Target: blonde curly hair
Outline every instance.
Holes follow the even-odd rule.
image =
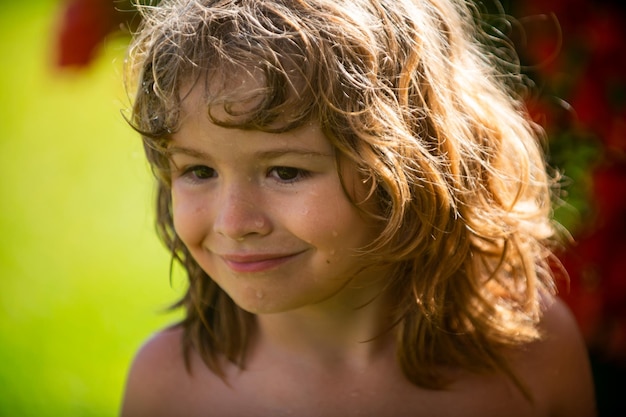
[[[556,229],[551,219],[553,178],[548,175],[541,145],[542,132],[530,122],[516,88],[522,83],[514,59],[502,60],[502,52],[510,52],[505,43],[486,42],[478,10],[463,0],[163,0],[156,6],[139,6],[144,20],[129,50],[130,87],[136,90],[130,123],[141,135],[158,183],[158,229],[162,239],[188,273],[189,288],[177,306],[185,308],[184,329],[186,348],[196,348],[209,368],[221,375],[220,358],[225,357],[243,367],[248,339],[255,323],[252,315],[239,308],[196,263],[178,237],[173,226],[167,149],[170,135],[178,129],[180,101],[189,83],[202,77],[214,80],[242,71],[262,74],[264,85],[260,90],[246,92],[223,89],[207,95],[207,108],[219,103],[227,115],[213,121],[227,127],[283,132],[316,120],[338,153],[355,163],[378,204],[371,217],[384,222],[384,229],[363,255],[395,267],[387,288],[397,297],[396,326],[398,359],[407,378],[417,385],[440,389],[446,382],[438,371],[441,366],[454,366],[476,371],[502,371],[510,376],[523,388],[505,361],[504,348],[540,338],[537,326],[541,313],[543,296],[555,292],[549,262]],[[236,103],[254,98],[257,105],[243,113],[236,110]]]

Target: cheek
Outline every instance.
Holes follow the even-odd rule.
[[[344,217],[349,203],[345,197],[339,190],[335,190],[336,184],[326,183],[303,192],[296,197],[278,205],[281,210],[276,210],[275,214],[280,216],[284,225],[288,225],[288,228],[299,234],[304,238],[316,240],[324,240],[330,235],[336,235],[340,232],[336,230],[343,224],[340,219]]]
[[[368,222],[364,220],[359,210],[342,194],[333,194],[335,195],[320,196],[306,206],[306,215],[301,217],[299,228],[302,237],[319,248],[325,250],[326,256],[335,257],[345,255],[347,251],[352,254],[355,250],[367,245],[373,240],[372,227]]]
[[[177,234],[186,246],[190,249],[202,242],[204,228],[201,219],[206,216],[206,209],[200,204],[194,204],[193,200],[180,195],[174,191],[172,193],[172,210],[174,227]]]

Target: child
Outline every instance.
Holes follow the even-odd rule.
[[[515,90],[517,76],[498,70],[505,64],[480,43],[476,11],[462,0],[164,0],[157,7],[142,6],[144,21],[130,50],[130,64],[138,86],[130,122],[142,135],[146,152],[158,180],[158,224],[161,237],[188,274],[189,289],[178,304],[187,314],[181,323],[154,336],[140,351],[132,366],[122,409],[122,416],[551,416],[594,416],[593,389],[585,350],[569,311],[554,296],[554,285],[548,264],[556,237],[551,219],[551,183],[541,153],[538,130],[530,124]]]

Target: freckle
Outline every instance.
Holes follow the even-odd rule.
[[[327,264],[330,264],[331,262],[328,258],[326,261]]]

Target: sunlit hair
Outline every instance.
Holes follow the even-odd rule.
[[[542,303],[554,290],[548,266],[555,229],[551,221],[551,184],[542,155],[540,132],[530,123],[515,89],[521,79],[515,72],[513,53],[503,62],[504,43],[487,47],[477,11],[462,0],[164,0],[157,6],[141,6],[144,21],[131,46],[128,63],[136,93],[130,122],[142,135],[147,155],[158,180],[158,228],[162,239],[189,274],[189,289],[178,305],[187,311],[182,324],[187,348],[197,349],[209,368],[221,375],[220,357],[244,366],[247,343],[254,326],[253,316],[239,308],[194,261],[173,228],[167,147],[170,135],[178,129],[181,100],[195,82],[223,88],[206,88],[207,114],[222,126],[280,132],[316,121],[340,155],[354,162],[378,205],[371,220],[384,222],[384,231],[365,251],[368,258],[394,266],[388,287],[397,299],[397,356],[407,378],[417,385],[440,389],[446,382],[436,370],[453,365],[478,372],[498,370],[513,376],[503,354],[504,348],[537,339]],[[261,74],[264,85],[250,92],[233,89],[229,78],[247,74]],[[253,102],[258,105],[240,112],[240,102]],[[220,118],[209,110],[220,107]]]

